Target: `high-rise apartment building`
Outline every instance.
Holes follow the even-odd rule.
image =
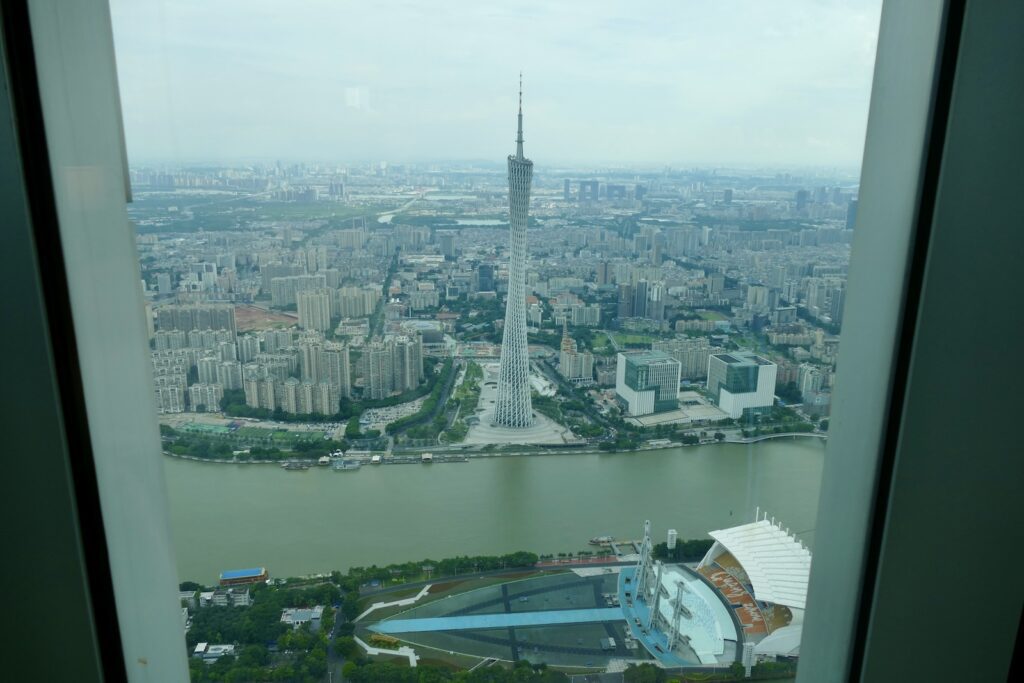
[[[261,353],[274,353],[282,349],[287,348],[292,346],[294,342],[294,334],[292,330],[284,329],[280,330],[268,330],[263,332],[262,337]]]
[[[217,373],[217,384],[219,384],[226,390],[242,389],[242,373],[241,364],[237,361],[225,361],[220,364]]]
[[[341,318],[355,318],[366,317],[372,314],[381,296],[380,287],[362,287],[346,286],[339,289],[337,294],[338,312]]]
[[[158,351],[180,349],[189,347],[188,333],[180,330],[164,331],[156,332],[153,337],[154,341],[154,348]]]
[[[198,382],[204,384],[217,383],[217,374],[221,364],[223,361],[217,356],[210,355],[199,359],[197,365],[197,370]]]
[[[170,273],[158,273],[156,277],[157,283],[157,289],[159,294],[163,295],[172,294],[172,281]]]
[[[323,346],[319,339],[304,339],[299,341],[300,372],[300,376],[303,381],[312,381],[319,380],[323,374],[321,356],[322,358]]]
[[[300,328],[324,332],[330,328],[331,318],[331,290],[324,288],[300,291],[296,295],[299,323]]]
[[[213,304],[181,305],[174,304],[161,307],[157,309],[157,326],[160,331],[181,330],[187,332],[193,330],[228,330],[232,336],[236,334],[235,311],[233,305]]]
[[[392,381],[393,391],[403,391],[415,389],[423,379],[423,364],[422,341],[419,335],[413,336],[401,336],[388,339],[386,343],[391,349],[392,359]]]
[[[559,371],[561,375],[571,382],[577,383],[590,382],[593,378],[594,356],[588,351],[580,352],[574,339],[568,335],[567,325],[563,323],[563,334],[559,358]]]
[[[198,383],[190,386],[188,392],[190,409],[194,412],[214,412],[220,410],[220,403],[223,396],[223,387],[218,384],[206,384]]]
[[[184,389],[180,386],[156,386],[155,391],[158,412],[162,414],[179,413],[184,412],[185,408]]]
[[[662,351],[670,355],[680,363],[681,379],[695,379],[707,377],[708,359],[711,354],[724,352],[722,348],[711,345],[707,337],[680,337],[675,339],[662,341],[656,341],[652,343],[652,350]]]
[[[327,285],[326,276],[322,274],[304,274],[284,277],[277,277],[272,279],[270,284],[271,298],[271,305],[275,307],[283,307],[297,304],[297,295],[301,291],[324,289]]]
[[[320,381],[337,387],[339,397],[351,397],[350,360],[349,346],[338,344],[326,343],[321,353],[321,368]]]
[[[371,399],[379,399],[384,398],[390,394],[393,386],[393,358],[390,350],[384,343],[374,342],[364,348],[362,357],[364,365],[364,395]]]
[[[264,293],[268,293],[272,291],[272,279],[300,275],[304,272],[303,266],[293,264],[271,263],[262,266],[260,270],[261,276],[261,288]]]
[[[496,426],[516,428],[527,427],[533,423],[529,376],[529,362],[526,323],[526,244],[529,204],[533,165],[524,155],[523,143],[521,89],[516,154],[508,157],[510,248],[509,280],[495,408],[493,421]]]

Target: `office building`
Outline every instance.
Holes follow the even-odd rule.
[[[707,387],[716,405],[734,419],[739,418],[748,412],[767,412],[774,404],[774,398],[777,369],[776,364],[749,352],[733,352],[709,355]]]
[[[599,180],[587,180],[579,182],[579,193],[578,197],[580,201],[598,201],[599,197]]]
[[[615,396],[628,416],[640,416],[674,409],[678,407],[678,395],[681,364],[664,351],[652,351],[620,352],[617,357]]]
[[[455,260],[457,253],[455,242],[456,233],[449,231],[438,232],[437,236],[440,253],[444,256],[446,260]]]
[[[621,319],[633,317],[634,313],[634,289],[633,285],[626,283],[621,283],[618,287],[618,295],[617,318]]]
[[[483,263],[477,267],[476,274],[476,290],[479,292],[495,292],[494,265]]]

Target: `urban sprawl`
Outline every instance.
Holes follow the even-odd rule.
[[[380,162],[366,165],[272,164],[231,167],[133,168],[130,216],[135,225],[150,336],[156,401],[169,451],[235,459],[315,453],[310,438],[332,444],[327,455],[433,449],[466,452],[496,448],[493,414],[509,283],[509,182],[505,166],[483,164],[405,165]],[[730,169],[539,169],[533,174],[526,241],[525,290],[532,407],[538,422],[507,442],[537,446],[633,448],[658,440],[667,443],[733,440],[826,429],[856,211],[857,172]]]

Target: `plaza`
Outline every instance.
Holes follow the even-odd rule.
[[[541,413],[534,411],[532,424],[524,427],[506,427],[495,425],[493,417],[497,398],[497,385],[499,366],[495,363],[482,364],[484,375],[481,382],[481,392],[475,416],[466,421],[471,424],[464,445],[506,444],[536,445],[573,443],[578,441],[571,431]],[[531,385],[535,378],[531,376]]]

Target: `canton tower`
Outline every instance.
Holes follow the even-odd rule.
[[[525,278],[527,226],[533,163],[524,157],[523,146],[522,86],[520,77],[517,147],[515,156],[508,156],[510,248],[509,282],[497,388],[497,396],[493,422],[495,426],[515,428],[527,427],[533,424],[529,375],[529,360],[527,343]]]

